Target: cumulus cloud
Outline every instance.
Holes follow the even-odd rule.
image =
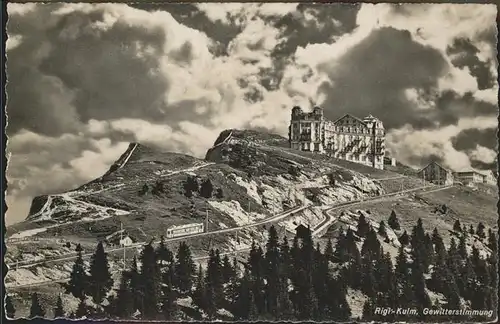
[[[497,103],[495,31],[495,8],[487,5],[293,4],[208,4],[77,4],[51,3],[47,4],[8,4],[7,83],[8,151],[11,155],[7,172],[12,215],[21,213],[31,196],[70,189],[98,176],[124,151],[128,142],[138,142],[159,148],[203,157],[221,130],[228,128],[263,128],[286,136],[291,106],[300,105],[306,109],[320,103],[331,120],[348,111],[356,115],[374,114],[384,120],[392,153],[402,161],[416,166],[432,153],[455,165],[487,165],[496,146],[487,140],[496,125]],[[424,141],[414,151],[407,149],[416,137]],[[471,124],[476,119],[486,122],[488,127]],[[478,143],[472,147],[470,137]]]

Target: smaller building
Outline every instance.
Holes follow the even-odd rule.
[[[467,170],[456,172],[455,174],[455,178],[460,182],[465,185],[473,185],[479,183],[487,183],[487,176],[484,174],[476,170],[470,169],[471,170]]]
[[[128,236],[125,237],[119,241],[120,246],[129,246],[133,244],[134,243],[132,239]]]
[[[387,157],[388,156],[384,157],[384,165],[396,166],[396,160],[395,158]]]
[[[497,183],[497,172],[496,172],[489,170],[487,171],[485,171],[485,183],[492,185],[496,185]]]
[[[423,168],[418,171],[419,178],[425,181],[433,183],[439,185],[452,185],[454,182],[454,176],[452,171],[444,167],[437,163],[438,162],[433,161]]]

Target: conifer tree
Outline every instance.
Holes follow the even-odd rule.
[[[249,299],[248,319],[250,321],[255,321],[257,318],[258,320],[259,312],[257,308],[257,303],[252,290],[249,293],[250,298]]]
[[[457,232],[461,232],[462,231],[462,227],[460,222],[459,219],[457,219],[454,224],[453,226],[453,230]]]
[[[196,281],[196,284],[195,289],[192,296],[193,303],[201,309],[205,309],[206,305],[206,293],[205,288],[204,273],[201,265],[199,265]]]
[[[423,267],[422,271],[424,271],[429,267],[430,262],[428,254],[428,250],[425,244],[426,238],[425,232],[423,228],[423,223],[420,217],[417,222],[416,226],[413,227],[411,238],[412,255],[413,263],[417,264],[421,264]]]
[[[402,246],[405,246],[409,244],[409,236],[406,231],[406,229],[400,237],[399,236],[399,241]]]
[[[117,293],[116,304],[113,311],[114,315],[121,319],[126,319],[130,317],[135,311],[134,306],[134,301],[132,289],[130,283],[130,277],[131,277],[130,273],[123,271],[121,276],[120,283]]]
[[[176,319],[175,317],[178,311],[177,304],[175,303],[177,296],[177,294],[173,287],[172,281],[168,280],[168,282],[161,287],[162,292],[161,297],[161,305],[162,303],[161,309],[163,316],[165,320],[171,320]]]
[[[158,309],[160,298],[160,290],[161,278],[160,269],[156,259],[156,253],[152,245],[152,241],[144,247],[140,257],[141,264],[140,279],[140,283],[141,313],[144,319],[154,319],[159,314]]]
[[[332,261],[342,263],[348,261],[347,242],[347,236],[345,235],[341,232],[337,238],[337,239],[334,252],[333,251]],[[350,238],[354,239],[354,237],[350,231],[351,236]]]
[[[215,250],[211,249],[207,266],[207,270],[205,280],[205,284],[206,290],[208,294],[207,299],[212,299],[214,304],[213,307],[218,308],[223,307],[224,303],[223,285],[222,268],[219,250]]]
[[[492,251],[492,256],[493,254],[497,255],[498,251],[498,240],[493,230],[489,228],[488,233],[488,246]]]
[[[191,289],[193,284],[193,277],[195,273],[196,269],[189,246],[185,242],[181,242],[179,246],[176,259],[177,259],[175,269],[175,283],[178,288],[180,293],[184,294],[188,293]]]
[[[31,299],[30,318],[41,317],[43,318],[45,315],[45,310],[40,303],[38,296],[38,295],[36,292],[32,294]]]
[[[213,189],[214,189],[210,179],[206,178],[202,183],[200,189],[200,196],[201,196],[207,199],[211,198],[212,196]]]
[[[157,257],[158,262],[159,260],[161,268],[167,267],[173,263],[174,263],[174,256],[172,252],[166,247],[165,242],[163,234],[160,238],[160,243],[156,251]]]
[[[291,262],[290,249],[287,238],[288,237],[284,236],[280,245],[279,252],[280,250],[280,263],[281,267],[280,270],[280,274],[285,278],[286,278],[290,277],[290,273],[292,272],[291,266]]]
[[[72,271],[70,276],[70,280],[66,288],[66,292],[73,294],[76,298],[80,298],[85,295],[85,293],[87,286],[87,276],[85,272],[84,264],[82,256],[82,248],[79,243],[76,248],[77,257],[73,266]]]
[[[468,236],[469,234],[467,227],[464,223],[463,225],[462,227],[462,231],[463,235]]]
[[[236,270],[227,255],[225,255],[222,261],[222,275],[223,283],[229,283],[233,280],[236,275]]]
[[[325,248],[324,254],[327,260],[333,262],[334,260],[334,252],[332,243],[331,239],[328,239],[327,244]]]
[[[86,305],[85,298],[86,297],[82,296],[78,305],[77,309],[75,313],[76,318],[80,319],[81,318],[86,317],[89,315],[88,312],[88,306]]]
[[[385,238],[387,238],[387,232],[385,224],[386,223],[382,220],[379,225],[378,232],[379,235]]]
[[[369,231],[366,235],[366,239],[363,243],[361,251],[362,258],[366,260],[379,260],[382,256],[382,249],[376,233],[373,228],[370,227]]]
[[[484,223],[480,222],[477,227],[476,231],[476,235],[478,235],[478,237],[482,239],[486,238],[485,229]]]
[[[61,318],[65,316],[64,308],[62,300],[60,295],[59,295],[56,303],[56,307],[54,309],[54,318]]]
[[[360,214],[357,225],[357,235],[360,237],[365,237],[368,232],[369,232],[370,228],[370,226],[366,220],[364,214]]]
[[[131,268],[126,275],[129,279],[130,290],[132,297],[132,307],[134,313],[137,310],[142,310],[142,291],[141,293],[142,288],[141,277],[138,269],[137,260],[136,256],[134,256],[132,262]]]
[[[250,271],[250,275],[251,289],[253,297],[255,301],[257,310],[260,315],[264,310],[265,305],[264,292],[264,274],[265,264],[262,250],[260,246],[257,246],[255,242],[252,242],[252,246],[249,255],[249,259],[248,264]]]
[[[111,275],[109,271],[109,267],[106,253],[104,252],[104,248],[102,242],[99,242],[97,246],[96,250],[91,260],[90,267],[90,275],[88,279],[88,284],[89,292],[93,299],[96,304],[101,304],[110,288],[112,287],[113,281]]]
[[[465,235],[462,235],[459,240],[458,251],[457,251],[460,256],[464,262],[467,258],[467,254],[466,241]]]
[[[399,249],[398,254],[396,258],[395,273],[395,278],[399,288],[401,290],[405,283],[408,282],[409,278],[409,272],[410,274],[409,266],[406,255],[403,244],[401,245]]]
[[[393,211],[392,209],[391,214],[388,220],[388,225],[394,230],[400,230],[400,226],[399,221],[397,218],[396,214],[394,210]]]
[[[265,289],[265,299],[266,311],[273,316],[276,317],[278,313],[278,301],[280,278],[280,256],[278,236],[274,226],[271,226],[269,230],[268,240],[266,246],[264,275],[267,283]]]
[[[425,246],[426,254],[425,254],[428,259],[427,261],[427,265],[429,265],[433,263],[434,262],[435,254],[434,247],[433,245],[431,236],[428,234],[430,233],[426,233],[425,238]]]
[[[232,313],[234,314],[236,319],[242,320],[249,319],[250,307],[255,307],[255,305],[250,305],[256,301],[252,300],[251,291],[250,274],[247,267],[241,279],[237,288],[237,292],[232,309]]]
[[[469,229],[469,234],[474,235],[475,233],[474,228],[472,224],[470,224]]]
[[[377,283],[375,279],[375,274],[371,260],[368,260],[364,265],[364,270],[362,282],[362,290],[367,297],[375,299],[377,293],[376,288],[377,290]]]
[[[15,316],[16,311],[11,298],[8,294],[5,299],[5,308],[6,314],[9,319],[13,319]]]

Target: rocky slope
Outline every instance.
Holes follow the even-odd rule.
[[[20,286],[68,278],[73,259],[54,262],[50,260],[72,256],[75,243],[81,243],[85,253],[92,253],[98,241],[117,235],[122,227],[127,235],[139,243],[157,239],[172,225],[205,222],[211,231],[245,225],[264,220],[295,207],[310,204],[310,208],[264,225],[218,235],[207,236],[188,241],[196,257],[206,256],[209,247],[217,247],[224,251],[245,250],[253,240],[264,243],[267,225],[273,224],[278,227],[279,235],[292,233],[298,224],[310,225],[312,229],[328,221],[324,209],[339,203],[421,186],[420,180],[410,175],[402,178],[398,170],[384,171],[349,162],[331,159],[323,155],[295,151],[287,148],[287,140],[281,136],[252,131],[227,130],[222,132],[208,151],[204,160],[189,156],[170,152],[159,152],[134,142],[103,176],[73,190],[58,194],[35,197],[26,221],[7,228],[8,235],[6,262],[11,265],[5,281],[7,289],[18,294],[17,303],[21,303],[27,292],[35,290],[46,293],[43,298],[45,303],[54,305],[58,287],[48,285],[24,288]],[[397,197],[362,207],[370,210],[374,222],[387,217],[391,209],[396,209],[404,226],[413,226],[418,217],[445,203],[451,206],[452,215],[442,216],[435,224],[441,229],[451,227],[455,218],[465,217],[477,221],[470,213],[482,201],[481,217],[488,226],[496,226],[496,188],[489,188],[490,194],[480,193],[461,187],[434,195],[410,196],[404,199]],[[121,267],[122,251],[109,252],[112,268],[118,271]],[[209,197],[200,190],[200,184],[208,180],[212,183],[213,191]],[[324,238],[335,236],[336,223],[326,227]],[[126,250],[126,257],[129,261],[139,248]],[[186,185],[197,181],[197,190],[186,190]],[[106,249],[116,248],[113,242],[107,242]],[[177,242],[171,242],[169,248],[176,249]]]

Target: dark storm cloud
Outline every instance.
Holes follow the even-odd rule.
[[[442,93],[435,101],[435,109],[431,110],[427,116],[429,120],[433,120],[438,122],[439,126],[445,126],[455,124],[462,118],[466,117],[485,116],[496,116],[498,110],[497,106],[487,102],[481,101],[477,101],[474,97],[472,93],[465,93],[464,95],[460,95],[453,91],[447,90]]]
[[[488,128],[486,129],[466,129],[461,132],[456,136],[451,139],[453,145],[458,151],[462,151],[473,150],[478,145],[494,150],[496,150],[498,142],[497,135],[497,128]]]
[[[453,65],[459,68],[468,67],[471,73],[476,79],[478,83],[478,88],[481,90],[490,88],[494,86],[496,81],[495,77],[491,73],[489,66],[491,65],[491,61],[482,62],[478,57],[479,50],[468,38],[456,38],[453,43],[447,47],[447,54],[452,57],[451,61]]]
[[[323,105],[327,117],[333,120],[346,113],[350,113],[362,117],[372,114],[383,120],[386,128],[397,128],[409,123],[418,127],[427,127],[432,124],[432,120],[427,119],[427,112],[420,110],[405,96],[404,91],[411,88],[429,90],[437,85],[437,80],[447,71],[447,64],[443,56],[438,50],[415,42],[409,32],[390,28],[382,28],[374,31],[357,45],[350,49],[338,62],[320,65],[318,69],[328,74],[332,83],[324,83],[319,91],[326,95],[326,99]]]
[[[191,28],[203,31],[209,37],[215,41],[216,45],[210,49],[213,54],[217,56],[222,55],[227,55],[227,48],[230,42],[242,31],[242,27],[240,25],[230,24],[225,24],[220,21],[211,21],[204,12],[200,10],[195,4],[181,3],[133,3],[129,5],[142,10],[153,11],[161,10],[169,12],[178,22]]]

